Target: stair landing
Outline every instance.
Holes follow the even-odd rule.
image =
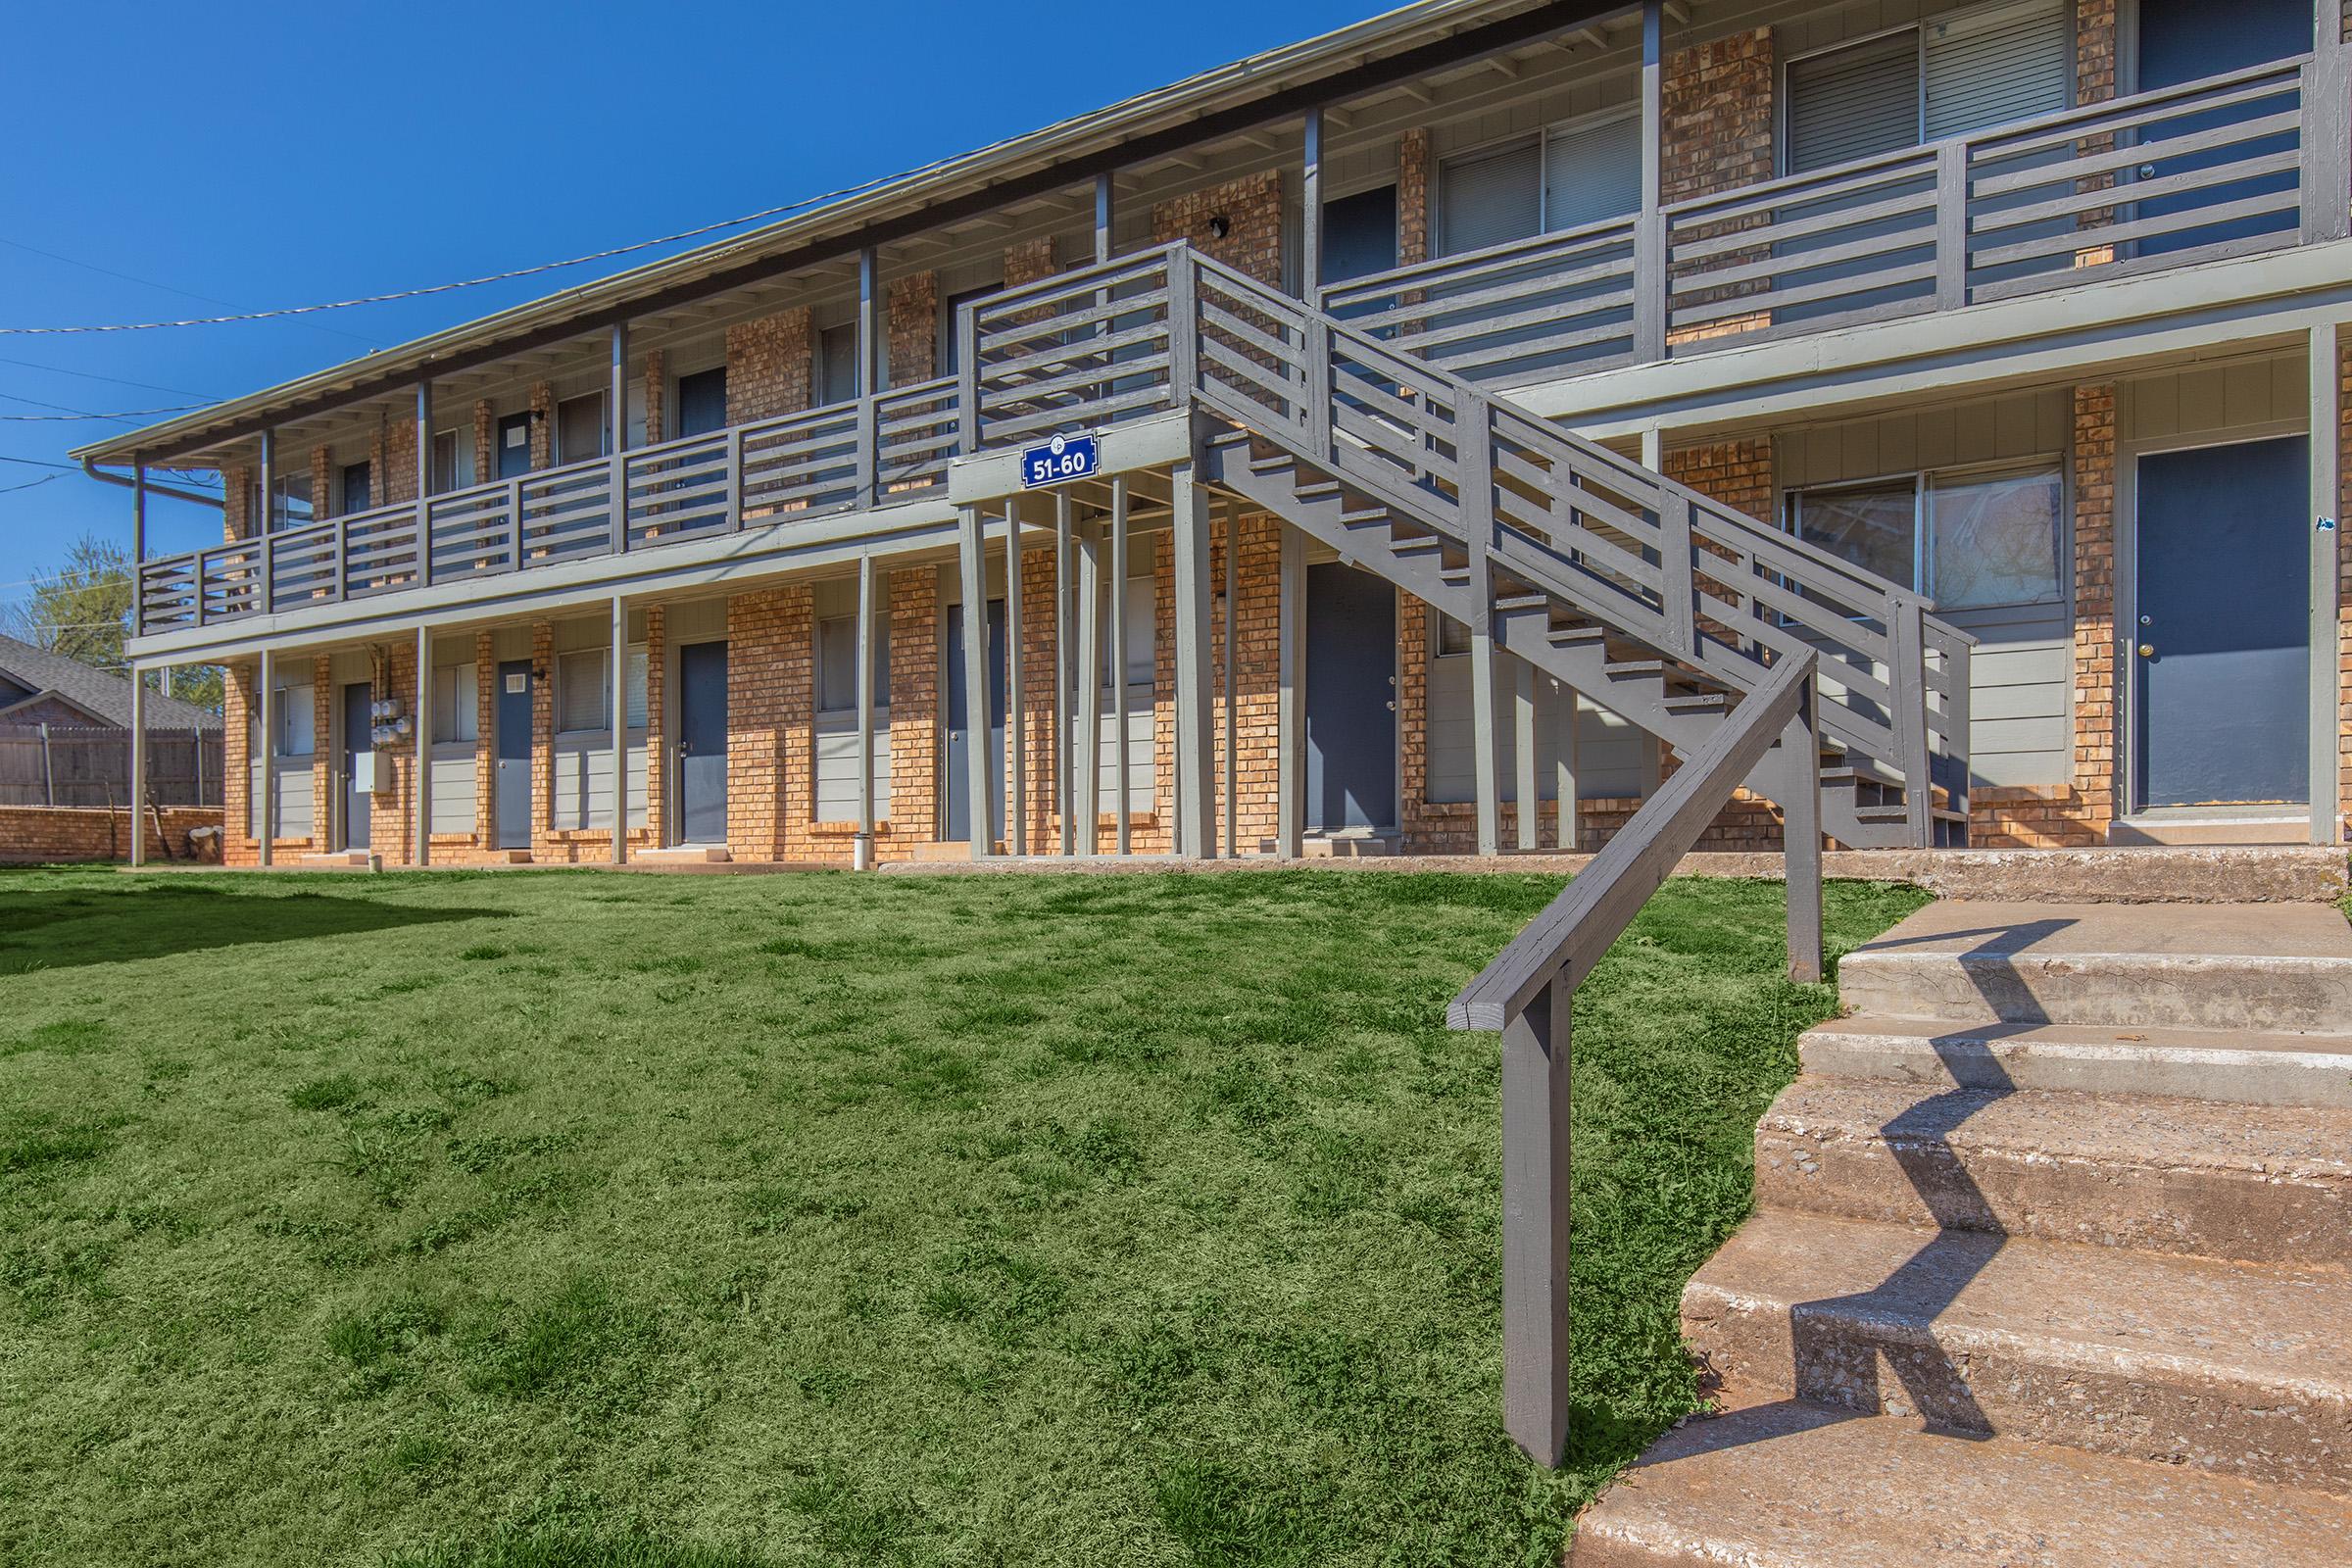
[[[1855,1012],[1807,1034],[1802,1073],[1758,1126],[1757,1212],[1684,1292],[1683,1331],[1725,1413],[1669,1432],[1580,1518],[1570,1560],[1587,1568],[1835,1568],[1942,1562],[2043,1568],[2316,1568],[2352,1559],[2352,1380],[2335,1352],[2352,1310],[2352,930],[2328,904],[2073,904],[1948,901],[1930,906],[1840,961],[1840,994]]]

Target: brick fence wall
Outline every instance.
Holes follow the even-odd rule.
[[[0,863],[44,863],[81,861],[127,861],[132,824],[127,808],[0,807]],[[219,861],[221,840],[217,834],[192,850],[188,834],[199,828],[220,829],[223,811],[219,808],[172,807],[160,808],[163,833],[158,834],[153,814],[144,819],[146,854],[153,863],[189,858],[192,853],[209,861]]]

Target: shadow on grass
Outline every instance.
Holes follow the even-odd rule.
[[[0,975],[138,960],[209,949],[344,935],[465,920],[509,917],[502,909],[405,906],[371,899],[342,898],[304,892],[287,895],[262,895],[202,888],[171,887],[118,892],[66,888],[0,891]]]

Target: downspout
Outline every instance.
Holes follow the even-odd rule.
[[[224,497],[210,495],[161,484],[149,479],[144,488],[149,495],[161,495],[225,510]],[[85,458],[80,461],[81,471],[92,479],[124,488],[138,489],[138,482],[127,476],[101,471],[93,459]]]

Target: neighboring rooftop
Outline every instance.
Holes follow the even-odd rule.
[[[12,722],[11,713],[51,698],[86,715],[90,724],[127,728],[131,721],[132,684],[127,679],[13,637],[0,634],[0,725]],[[198,729],[217,732],[223,723],[220,715],[186,702],[151,691],[147,699],[146,722],[150,729]]]

